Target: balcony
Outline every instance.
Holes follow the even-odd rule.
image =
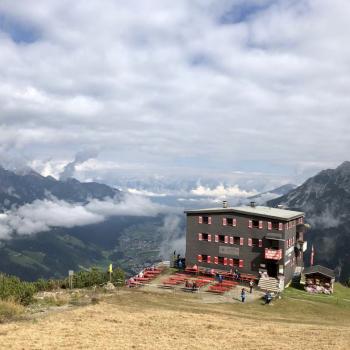
[[[265,259],[272,260],[278,260],[282,259],[282,249],[277,249],[265,248]]]

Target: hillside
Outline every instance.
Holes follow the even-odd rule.
[[[350,298],[349,290],[337,285],[336,296],[322,298],[315,296],[307,296],[305,292],[294,290],[284,294],[281,300],[276,301],[270,306],[263,306],[260,301],[243,304],[234,301],[224,302],[219,297],[209,302],[199,294],[190,295],[183,293],[175,294],[171,291],[155,292],[145,292],[141,290],[123,289],[103,297],[99,304],[82,307],[71,307],[63,306],[48,313],[30,317],[29,320],[0,325],[0,340],[3,348],[16,349],[30,348],[35,349],[60,349],[64,348],[77,349],[204,349],[250,349],[255,350],[290,349],[292,344],[293,349],[347,349],[350,342],[350,302],[343,298]]]
[[[20,174],[5,169],[0,166],[0,210],[10,208],[14,205],[21,205],[32,202],[35,200],[41,200],[52,196],[60,200],[64,200],[70,202],[86,202],[89,198],[102,199],[106,197],[114,198],[120,196],[120,191],[106,185],[94,182],[84,183],[80,182],[74,178],[70,178],[64,181],[57,180],[51,176],[45,177],[34,171],[27,171],[26,173]]]
[[[322,264],[337,269],[338,275],[342,281],[350,278],[350,257],[349,253],[350,241],[350,162],[344,162],[335,169],[329,169],[322,171],[315,176],[309,179],[302,185],[283,196],[268,202],[268,206],[284,205],[291,209],[301,210],[305,212],[307,221],[311,224],[312,229],[308,231],[306,238],[309,243],[309,248],[314,244],[315,254],[315,263]]]
[[[39,231],[20,235],[14,232],[10,239],[0,239],[0,271],[18,276],[23,279],[30,280],[35,280],[39,278],[59,278],[67,275],[68,271],[72,269],[76,271],[93,265],[106,267],[110,263],[120,266],[129,273],[137,272],[143,266],[159,260],[160,252],[165,238],[163,230],[165,215],[135,216],[129,215],[108,216],[103,220],[95,223],[64,227],[57,225],[44,232]],[[93,200],[106,201],[107,205],[111,202],[115,205],[123,201],[124,195],[121,191],[103,184],[93,182],[84,183],[72,178],[62,181],[49,177],[44,177],[34,171],[18,174],[0,167],[0,213],[32,203],[37,203],[35,210],[35,214],[44,217],[46,208],[42,201],[57,202],[60,210],[61,200],[64,205],[68,202],[73,210],[77,205],[82,210],[85,203]],[[70,211],[60,211],[50,216],[56,221],[64,221]],[[26,223],[22,216],[22,212],[16,213],[12,220],[21,220]],[[180,229],[184,226],[183,222],[179,221]],[[56,220],[55,215],[60,215]],[[30,214],[26,216],[30,219]]]

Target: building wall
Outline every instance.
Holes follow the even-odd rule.
[[[225,213],[187,213],[187,220],[186,245],[186,261],[187,265],[191,265],[198,264],[199,266],[223,270],[230,270],[232,267],[228,265],[214,264],[214,257],[219,256],[243,260],[243,267],[238,267],[239,271],[243,273],[251,273],[257,275],[261,264],[267,263],[264,256],[265,248],[270,247],[271,241],[265,238],[267,235],[282,239],[286,241],[274,241],[278,248],[283,250],[283,258],[277,263],[283,266],[283,271],[285,278],[285,284],[290,281],[294,273],[295,265],[293,265],[294,251],[294,244],[287,248],[287,240],[296,236],[296,226],[288,229],[285,228],[286,221],[278,220],[283,223],[283,230],[268,230],[267,222],[272,220],[271,219],[237,213]],[[243,238],[243,245],[215,242],[213,237],[217,234],[231,236],[238,236]],[[248,246],[248,238],[262,239],[262,247],[254,247]],[[254,220],[263,221],[263,228],[249,228],[248,225],[249,220]],[[223,217],[236,218],[236,226],[223,226]],[[212,242],[201,241],[197,238],[199,233],[207,233],[212,235]],[[202,262],[200,264],[197,259],[199,254],[211,255],[211,263]],[[211,224],[198,224],[198,216],[211,216]],[[226,249],[226,253],[222,251]]]

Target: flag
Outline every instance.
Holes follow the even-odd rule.
[[[314,262],[314,246],[312,245],[311,251],[310,266],[313,266]]]
[[[112,264],[109,265],[109,271],[108,269],[109,273],[111,273],[113,272]]]

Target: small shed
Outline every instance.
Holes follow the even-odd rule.
[[[335,279],[335,275],[334,271],[330,269],[320,265],[316,265],[304,269],[302,274],[301,283],[305,283],[305,290],[310,293],[318,293],[329,294],[333,293],[333,288]]]

